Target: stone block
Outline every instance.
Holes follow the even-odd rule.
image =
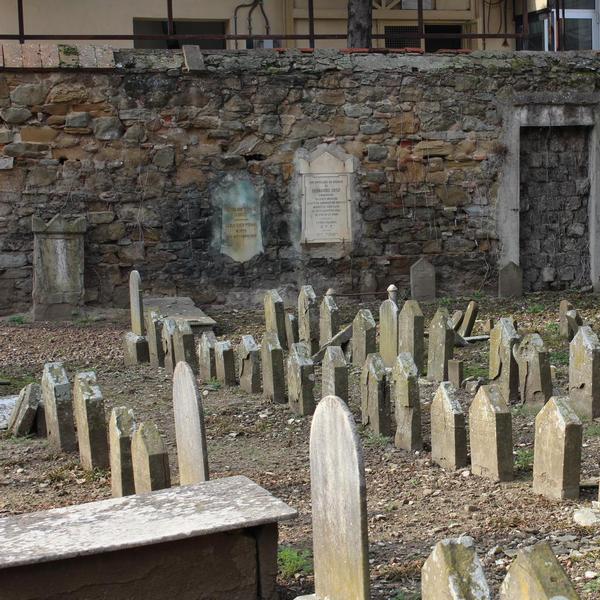
[[[461,389],[464,379],[464,362],[461,360],[457,360],[453,359],[448,361],[448,381],[457,389]]]
[[[108,425],[110,458],[111,483],[112,497],[119,497],[135,494],[135,490],[131,449],[132,438],[136,427],[135,417],[133,411],[125,407],[117,407],[112,410]]]
[[[138,364],[147,363],[150,361],[149,347],[147,337],[139,336],[132,332],[127,332],[124,337],[124,361],[126,366],[133,366]]]
[[[310,355],[310,350],[307,344],[302,342],[294,344],[288,358],[287,366],[288,386],[288,400],[290,408],[293,412],[299,415],[304,416],[312,415],[315,409],[314,386],[315,382],[314,365]]]
[[[41,382],[42,394],[42,400],[44,405],[47,436],[50,446],[56,451],[70,452],[77,449],[77,444],[75,432],[71,391],[71,386],[62,363],[45,363]]]
[[[321,396],[326,396],[330,395],[338,397],[348,403],[348,385],[349,371],[347,362],[341,347],[339,346],[329,346],[326,351],[322,364],[322,379]]]
[[[418,379],[418,370],[411,354],[406,352],[401,352],[397,357],[391,372],[390,385],[390,395],[395,407],[396,432],[395,437],[395,446],[411,452],[423,450],[421,423],[421,412]]]
[[[215,345],[215,358],[216,374],[217,380],[226,386],[237,386],[235,367],[235,357],[233,348],[230,341],[218,341]]]
[[[431,454],[433,462],[448,470],[456,470],[467,466],[467,449],[465,416],[460,405],[454,395],[453,388],[449,382],[442,382],[438,388],[431,405]]]
[[[361,410],[362,424],[375,434],[388,437],[391,435],[391,422],[389,388],[387,371],[382,358],[378,353],[368,355],[362,370],[360,379],[361,399]]]
[[[34,431],[36,416],[41,400],[42,391],[40,385],[32,383],[22,389],[8,424],[8,430],[16,437],[23,437],[28,435]]]
[[[171,487],[168,453],[163,440],[156,426],[152,423],[148,422],[141,424],[133,433],[131,447],[135,489],[136,495]]]

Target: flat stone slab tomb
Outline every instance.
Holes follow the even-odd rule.
[[[0,591],[3,600],[62,598],[168,600],[175,598],[193,598],[197,600],[276,600],[276,592],[278,521],[295,518],[296,511],[247,478],[237,476],[139,495],[118,498],[0,519]]]
[[[162,297],[158,298],[143,298],[144,312],[150,310],[158,313],[164,317],[179,320],[187,321],[192,329],[193,333],[198,335],[205,331],[214,329],[216,325],[216,321],[204,313],[201,309],[196,306],[191,298],[187,297]]]

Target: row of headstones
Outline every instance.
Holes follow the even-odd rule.
[[[326,396],[318,405],[311,425],[310,444],[310,462],[315,593],[311,598],[335,600],[367,600],[370,596],[366,483],[362,449],[353,416],[342,399],[334,396]],[[423,600],[438,600],[442,598],[475,598],[486,600],[492,597],[472,539],[465,536],[457,539],[449,539],[437,543],[422,569],[421,596]],[[537,590],[543,590],[538,597],[576,600],[578,596],[547,542],[543,542],[533,547],[521,549],[509,568],[500,590],[502,600],[520,600],[536,596]]]

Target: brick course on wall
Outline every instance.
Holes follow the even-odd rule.
[[[424,254],[437,267],[440,293],[467,292],[494,284],[497,252],[496,199],[505,153],[502,112],[516,94],[534,92],[596,94],[598,86],[598,60],[593,54],[483,53],[456,56],[350,53],[346,52],[204,51],[198,72],[186,72],[181,52],[88,50],[77,55],[63,50],[53,55],[45,46],[47,64],[4,57],[4,69],[0,68],[0,312],[30,306],[33,243],[31,215],[49,219],[56,213],[87,215],[85,275],[87,302],[105,305],[127,306],[129,270],[140,269],[146,288],[154,294],[171,293],[190,295],[203,304],[228,300],[246,303],[260,290],[313,284],[320,292],[334,284],[339,292],[384,290],[391,281],[406,289],[410,265]],[[362,220],[361,233],[347,257],[332,259],[301,251],[290,224],[298,214],[298,199],[292,195],[294,154],[300,147],[311,149],[324,142],[335,142],[359,159],[357,218]],[[264,253],[243,264],[233,262],[213,242],[219,207],[213,204],[213,190],[224,174],[248,173],[262,192]]]

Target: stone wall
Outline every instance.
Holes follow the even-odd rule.
[[[29,307],[32,283],[32,214],[47,220],[57,213],[87,216],[85,283],[88,303],[122,306],[128,303],[127,280],[130,269],[137,268],[151,293],[189,294],[201,303],[254,300],[257,291],[272,287],[293,289],[311,282],[319,293],[334,283],[339,292],[383,290],[391,281],[405,289],[410,265],[423,254],[436,265],[441,294],[494,286],[497,255],[496,198],[505,160],[504,112],[526,93],[538,92],[573,103],[597,101],[597,59],[591,54],[510,53],[433,56],[318,51],[314,53],[262,51],[205,52],[198,71],[186,73],[181,52],[115,51],[113,68],[80,68],[84,60],[62,50],[60,68],[8,68],[0,69],[0,312]],[[295,237],[299,208],[293,189],[295,154],[302,148],[309,150],[324,142],[334,142],[358,159],[355,219],[361,223],[351,251],[338,258],[306,251]],[[261,189],[263,253],[244,263],[235,262],[214,243],[219,211],[213,191],[224,176],[245,174]]]

